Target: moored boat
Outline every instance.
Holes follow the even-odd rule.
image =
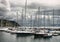
[[[37,37],[42,37],[47,38],[48,37],[52,37],[52,33],[46,32],[43,30],[38,31],[40,32],[36,32],[34,36]]]

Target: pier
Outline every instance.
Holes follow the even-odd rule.
[[[0,31],[3,30],[7,30],[9,28],[13,29],[14,28],[18,28],[16,29],[23,28],[27,28],[30,29],[28,28],[33,29],[44,29],[49,30],[47,29],[53,30],[60,31],[60,27],[17,27],[19,28],[15,27],[0,27]]]
[[[59,34],[60,35],[60,27],[45,27],[45,28],[44,27],[18,27],[18,28],[17,27],[15,28],[15,27],[0,27],[0,31],[8,32],[8,33],[12,33],[12,34],[27,34],[27,35],[33,34],[33,35],[38,35],[38,33],[39,31],[43,30],[43,31],[46,31],[47,32],[48,30],[50,30],[50,32],[54,34],[55,35],[55,34]],[[41,33],[39,34],[40,35]],[[56,33],[54,34],[54,33]],[[37,31],[38,31],[38,32]]]
[[[59,36],[60,34],[60,28],[59,30],[60,27],[44,27],[46,28],[42,27],[17,27],[19,28],[15,27],[0,27],[0,31],[12,34],[15,34],[21,36],[29,36],[34,35],[34,38],[42,38],[40,37],[47,38],[51,38],[53,36]]]

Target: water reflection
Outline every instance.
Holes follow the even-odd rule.
[[[32,42],[33,40],[33,36],[27,36],[23,37],[17,37],[17,42]]]
[[[16,34],[16,37],[25,37],[34,36],[32,34]]]
[[[34,36],[32,35],[28,35],[30,36],[25,35],[21,36],[19,33],[19,35],[7,33],[5,32],[0,32],[0,42],[59,42],[60,40],[60,36],[58,36],[54,37],[54,36],[51,38],[34,38]]]

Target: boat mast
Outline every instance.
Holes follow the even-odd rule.
[[[45,12],[47,12],[47,18],[48,16],[47,23],[47,27],[51,26],[50,25],[50,15],[49,14],[50,10]],[[49,24],[49,25],[48,26],[48,24]]]
[[[41,17],[40,11],[40,7],[38,7],[38,12],[37,17],[38,23],[38,28],[40,25],[41,20],[39,23],[40,18],[39,20],[39,14]]]
[[[26,22],[26,17],[27,5],[27,0],[26,0],[25,5],[25,20]]]
[[[36,13],[36,24],[37,24],[36,26],[37,26],[38,29],[38,13]],[[38,12],[38,11],[37,11]]]
[[[57,26],[59,26],[59,20],[60,16],[58,16],[57,22]]]
[[[53,28],[54,26],[54,8],[53,10]]]
[[[45,9],[44,11],[44,30],[45,28]]]
[[[2,22],[2,18],[1,21],[1,28],[3,26]]]
[[[60,16],[58,16],[58,18],[57,23],[59,27],[59,20]]]
[[[3,16],[1,16],[1,27],[3,27]]]
[[[31,17],[31,22],[32,26],[30,27],[33,27],[33,23],[32,14]]]
[[[17,13],[17,23],[16,27],[18,28],[18,10]]]
[[[37,25],[36,26],[37,22],[37,14],[35,14],[35,21],[34,22],[36,23],[34,23],[36,27]]]
[[[50,28],[50,15],[48,11],[48,22]]]
[[[23,12],[24,10],[22,8],[22,17],[21,15],[22,19],[22,27],[23,25],[23,20],[24,20],[23,16]]]
[[[59,23],[60,19],[59,21],[60,17],[59,15],[58,17],[58,25],[59,27]]]

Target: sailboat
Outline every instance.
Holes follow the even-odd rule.
[[[34,36],[37,37],[42,37],[47,38],[48,37],[52,37],[52,33],[50,33],[50,31],[45,29],[45,10],[44,13],[44,25],[43,29],[39,28],[41,29],[36,29]]]
[[[36,30],[35,37],[42,37],[47,38],[48,37],[52,37],[52,33],[49,33],[48,30],[43,31],[45,30],[44,29],[37,32]]]
[[[14,31],[11,31],[11,33],[13,33],[21,35],[29,35],[34,33],[33,29],[34,30],[35,29],[28,27],[16,27],[18,28]],[[27,4],[27,0],[26,0],[25,5],[25,17],[26,15],[26,10]],[[17,14],[17,23],[18,21],[18,12]],[[23,8],[22,10],[22,14],[23,16]],[[24,17],[22,17],[22,18],[23,18]],[[25,19],[26,21],[26,18]]]

